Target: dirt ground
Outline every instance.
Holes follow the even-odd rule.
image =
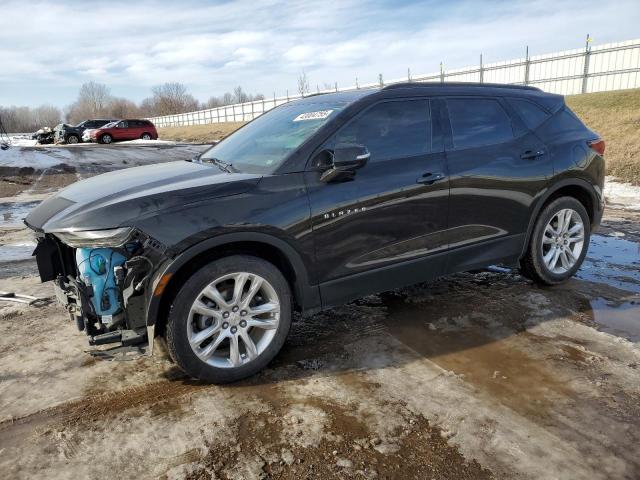
[[[43,297],[39,307],[0,301],[0,478],[86,478],[295,479],[303,478],[428,479],[640,479],[640,212],[609,208],[578,277],[557,288],[539,288],[512,271],[499,268],[459,275],[371,297],[311,317],[297,318],[283,351],[265,371],[246,381],[224,387],[199,384],[185,377],[160,349],[155,356],[106,361],[88,355],[86,339],[54,301],[52,286],[39,283],[34,262],[28,257],[33,244],[18,220],[39,198],[76,178],[96,173],[86,161],[66,163],[74,172],[16,172],[15,181],[0,181],[0,289]],[[191,152],[169,150],[154,154],[157,161]]]

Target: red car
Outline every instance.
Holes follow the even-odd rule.
[[[141,120],[129,119],[127,120],[121,120],[113,122],[96,129],[88,131],[89,140],[93,142],[97,142],[105,144],[109,144],[115,141],[124,140],[133,140],[137,139],[150,140],[156,140],[158,137],[157,131],[153,123],[147,120]]]

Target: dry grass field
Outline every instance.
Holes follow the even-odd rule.
[[[608,92],[569,96],[566,101],[579,117],[592,129],[599,133],[606,142],[607,174],[617,177],[623,181],[640,185],[640,89]],[[160,139],[197,143],[207,143],[224,138],[242,125],[242,122],[191,126],[159,128]]]
[[[158,128],[158,132],[160,140],[168,140],[193,143],[211,143],[214,141],[218,141],[230,134],[244,124],[243,122],[230,122],[228,123],[217,123],[205,125],[198,125],[179,127],[170,127]]]
[[[607,175],[612,175],[623,181],[640,185],[640,89],[613,92],[605,92],[571,96],[567,97],[567,103],[574,112],[592,129],[599,133],[606,142]]]

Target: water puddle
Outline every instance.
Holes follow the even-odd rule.
[[[0,245],[0,263],[15,261],[24,260],[32,258],[32,254],[35,248],[35,243],[25,242],[25,243],[5,245]]]
[[[591,312],[586,312],[602,331],[625,338],[633,342],[640,342],[640,301],[636,301],[626,302],[619,305],[612,305],[602,298],[598,298],[590,301],[591,305]]]
[[[546,417],[548,408],[560,398],[565,398],[571,393],[567,386],[540,362],[524,353],[521,347],[523,334],[505,330],[503,338],[490,337],[485,332],[487,328],[470,318],[457,318],[456,315],[443,317],[443,312],[431,311],[427,305],[418,305],[407,303],[400,299],[385,301],[389,313],[384,322],[391,335],[416,352],[447,370],[462,376],[465,381],[521,414],[537,418]],[[432,323],[434,319],[439,319],[436,323]]]
[[[32,201],[28,202],[12,202],[0,203],[0,227],[24,227],[23,219],[28,215],[28,213],[40,203],[39,201]]]
[[[592,235],[588,253],[583,265],[575,276],[580,279],[595,282],[604,283],[623,290],[640,293],[640,244],[626,240],[620,237],[612,236]]]

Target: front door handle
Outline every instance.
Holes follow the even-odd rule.
[[[542,150],[538,150],[536,151],[530,150],[528,150],[521,154],[520,158],[523,159],[534,159],[544,155],[546,153]]]
[[[424,174],[415,181],[421,184],[430,185],[436,182],[445,178],[445,174],[440,172],[429,172]]]

